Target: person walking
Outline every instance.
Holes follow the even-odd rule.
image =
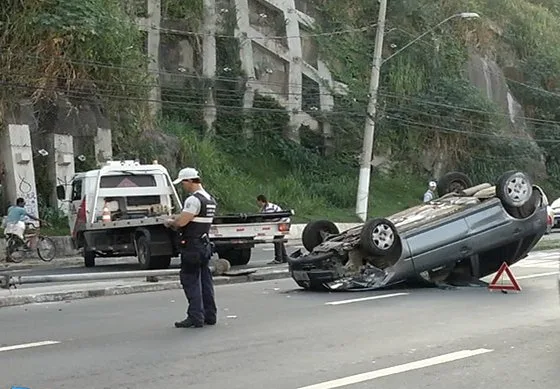
[[[174,186],[182,183],[184,190],[191,194],[185,200],[181,214],[167,221],[165,225],[178,231],[181,260],[180,280],[188,303],[186,320],[174,323],[176,328],[203,327],[204,324],[213,325],[217,323],[217,311],[212,274],[209,265],[212,254],[209,232],[217,207],[217,203],[213,198],[202,186],[201,179],[197,170],[188,166],[179,172],[177,179],[173,181]]]
[[[435,199],[436,197],[436,191],[437,185],[435,181],[430,181],[428,185],[428,189],[425,193],[423,198],[423,202],[426,203],[427,203]]]
[[[260,208],[260,213],[268,213],[281,212],[282,208],[275,204],[268,201],[265,195],[262,194],[257,196],[257,203]],[[274,243],[274,248],[275,256],[274,260],[267,264],[276,264],[287,263],[288,256],[286,250],[284,242],[280,241]],[[280,235],[278,236],[274,236],[274,239],[283,239],[285,236]],[[289,223],[289,218],[285,221]]]

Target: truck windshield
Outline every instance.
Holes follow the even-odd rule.
[[[100,188],[119,188],[142,187],[156,187],[156,178],[152,175],[135,175],[125,175],[105,176],[101,177],[100,184]]]

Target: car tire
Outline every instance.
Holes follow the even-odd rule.
[[[459,193],[464,190],[468,188],[473,186],[472,180],[465,174],[460,172],[449,172],[440,178],[437,183],[437,192],[440,197],[445,195],[449,193]]]
[[[397,230],[393,223],[389,220],[384,218],[378,218],[367,221],[363,227],[360,236],[360,245],[368,254],[376,256],[385,256],[391,253],[399,243],[399,238]]]
[[[512,207],[508,205],[504,204],[503,205],[507,212],[512,216],[518,219],[523,219],[527,218],[533,214],[538,207],[542,200],[542,196],[540,192],[533,190],[530,200],[523,205],[519,207]]]
[[[501,200],[503,205],[510,208],[520,208],[528,203],[532,203],[533,197],[533,183],[531,178],[526,173],[512,170],[505,173],[500,176],[496,184],[496,196]]]
[[[89,268],[91,267],[95,267],[95,261],[96,255],[94,251],[86,250],[85,246],[84,249],[84,261],[85,267]]]
[[[308,223],[305,227],[302,233],[302,243],[305,249],[310,252],[324,241],[324,234],[339,234],[340,232],[337,226],[333,222],[326,220],[319,220]]]

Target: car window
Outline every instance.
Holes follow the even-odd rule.
[[[105,176],[101,177],[100,184],[100,188],[119,188],[142,187],[156,187],[156,178],[152,175],[116,175],[114,176]]]

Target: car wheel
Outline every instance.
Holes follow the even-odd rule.
[[[396,228],[392,222],[384,218],[378,218],[367,221],[362,229],[360,237],[360,246],[371,255],[382,256],[388,255],[397,245],[399,238]]]
[[[334,223],[327,220],[319,220],[308,223],[305,227],[302,233],[302,243],[305,249],[310,252],[316,247],[322,243],[329,234],[339,234],[340,232],[338,228]]]
[[[496,195],[502,202],[505,206],[519,208],[531,201],[533,197],[533,184],[531,178],[525,173],[517,171],[510,171],[503,174],[498,180],[496,186]]]
[[[523,219],[527,218],[533,214],[541,202],[542,195],[537,191],[533,191],[530,201],[519,207],[512,207],[505,204],[504,203],[504,207],[509,214],[514,217],[519,219]]]
[[[440,197],[445,195],[449,193],[459,193],[464,190],[468,188],[473,186],[471,179],[465,174],[460,172],[449,172],[443,176],[438,180],[437,187],[437,192]]]

